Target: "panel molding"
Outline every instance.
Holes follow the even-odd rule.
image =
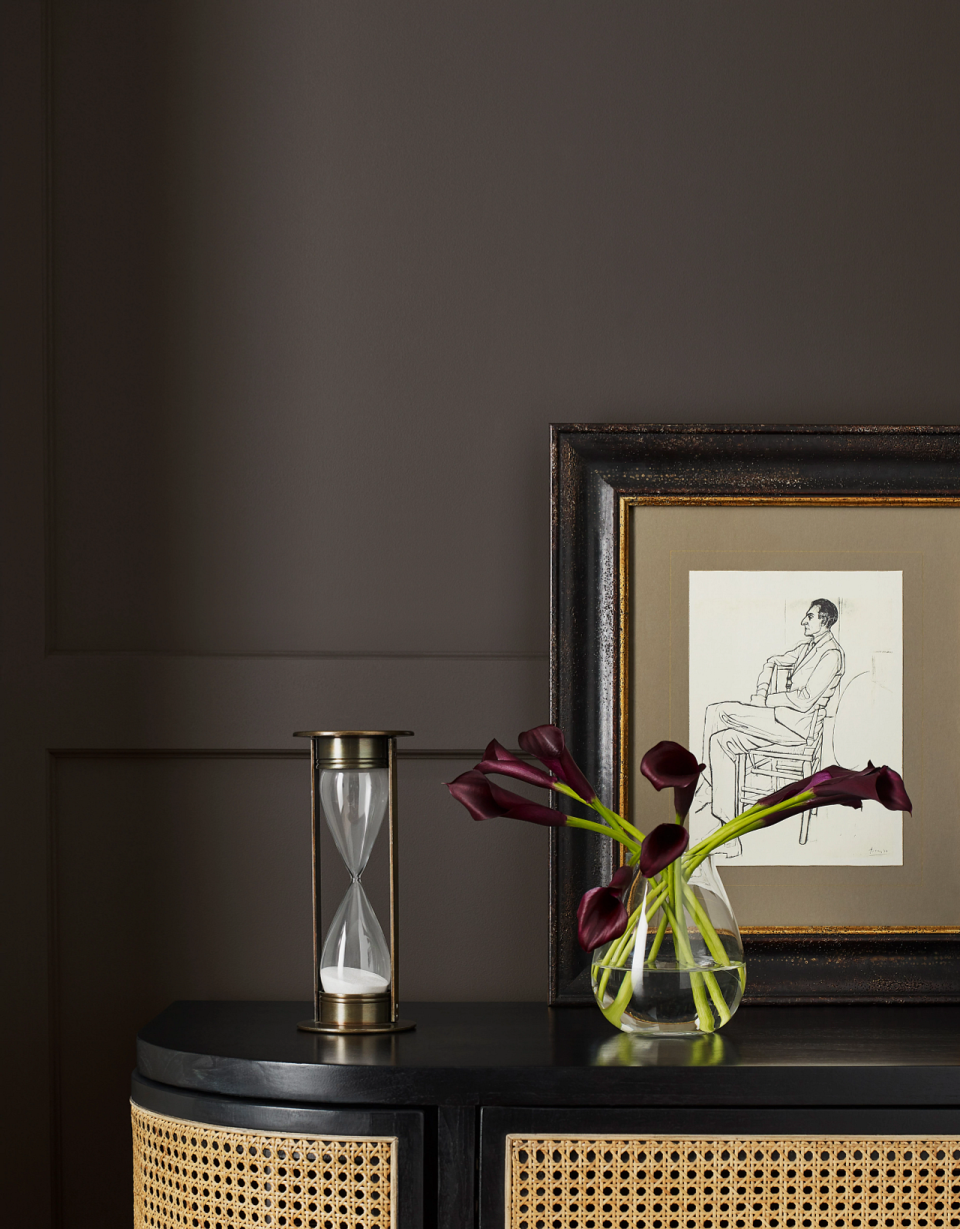
[[[53,0],[41,0],[42,50],[43,165],[41,190],[43,242],[41,278],[42,282],[42,333],[41,396],[43,433],[42,482],[44,556],[43,561],[44,582],[43,607],[45,654],[56,644],[56,601],[57,555],[55,501],[55,400],[54,263],[53,186],[54,168],[53,145]]]
[[[48,647],[45,657],[96,657],[132,659],[145,658],[184,659],[251,659],[255,660],[281,658],[317,660],[466,660],[499,661],[549,661],[549,652],[502,651],[328,650],[251,650],[247,651],[191,650],[157,650],[61,649]]]
[[[206,758],[225,759],[304,759],[308,750],[305,742],[302,748],[70,748],[48,748],[48,754],[54,759],[66,758],[81,759],[202,759]],[[397,758],[405,760],[455,760],[482,759],[484,752],[483,748],[423,749],[410,749],[397,747]],[[521,750],[517,749],[511,753],[522,759],[534,759]]]

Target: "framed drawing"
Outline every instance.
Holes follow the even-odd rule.
[[[748,963],[747,999],[769,1002],[960,1002],[960,427],[834,427],[563,425],[553,427],[552,718],[603,797],[647,830],[664,819],[664,802],[638,774],[645,749],[666,737],[690,747],[707,766],[689,818],[693,837],[704,835],[765,793],[831,763],[862,768],[869,759],[901,770],[914,804],[913,816],[867,804],[862,812],[828,807],[727,845],[718,866],[744,933]],[[576,906],[584,890],[610,879],[613,853],[604,838],[562,828],[551,830],[551,1003],[591,1002],[587,959],[576,943]],[[785,696],[775,716],[766,696]]]

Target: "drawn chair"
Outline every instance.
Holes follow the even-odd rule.
[[[825,725],[828,718],[828,710],[837,693],[843,673],[842,669],[817,704],[809,734],[802,744],[774,744],[740,753],[736,758],[735,809],[737,815],[762,798],[799,779],[813,775],[821,768]],[[811,817],[816,814],[816,809],[802,813],[799,844],[807,844]],[[786,685],[785,680],[776,677],[772,682],[778,690]]]

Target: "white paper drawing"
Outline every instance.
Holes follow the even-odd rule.
[[[902,573],[897,571],[821,572],[691,571],[689,575],[689,747],[707,764],[690,815],[691,842],[701,838],[764,795],[832,763],[860,769],[870,760],[902,771]],[[861,811],[835,805],[796,816],[718,849],[731,865],[902,865],[902,816],[866,801]]]

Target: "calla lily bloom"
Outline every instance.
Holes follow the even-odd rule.
[[[682,818],[689,813],[700,774],[705,768],[691,752],[678,743],[670,741],[661,741],[646,753],[641,762],[641,771],[658,791],[673,786],[676,813]]]
[[[490,783],[482,772],[472,768],[446,785],[452,796],[464,805],[475,820],[503,817],[522,820],[546,826],[564,826],[567,817],[562,812],[548,808]]]
[[[581,947],[588,952],[620,936],[625,929],[628,921],[628,913],[620,897],[629,884],[634,872],[629,866],[621,866],[614,874],[608,886],[588,890],[582,897],[577,910],[578,930],[578,940]]]
[[[869,760],[867,768],[862,770],[843,770],[833,766],[823,771],[832,774],[827,781],[817,780],[822,774],[816,774],[809,787],[819,795],[838,793],[863,799],[880,802],[886,809],[912,812],[912,804],[899,774],[887,766],[875,767]]]
[[[641,847],[639,866],[644,877],[649,878],[661,871],[685,851],[689,842],[689,832],[682,825],[674,823],[662,823],[653,829],[645,838]]]
[[[486,747],[482,760],[475,767],[481,773],[496,773],[512,777],[543,788],[554,789],[557,779],[542,770],[519,759],[494,739]]]
[[[907,793],[901,775],[884,764],[876,773],[875,784],[877,799],[886,809],[904,811],[912,814],[912,803]]]
[[[833,765],[819,771],[811,776],[792,783],[759,800],[755,806],[766,808],[787,801],[802,793],[815,793],[814,798],[799,802],[794,806],[765,817],[760,822],[760,826],[771,826],[789,817],[817,807],[836,804],[862,809],[862,799],[858,794],[845,792],[842,787],[842,782],[856,772]]]
[[[537,757],[552,772],[581,798],[589,804],[596,796],[596,792],[587,780],[566,747],[563,733],[558,727],[551,725],[542,725],[520,734],[518,740],[521,749]]]
[[[821,806],[837,804],[861,809],[863,800],[878,801],[887,809],[912,812],[912,804],[900,775],[885,765],[877,769],[870,761],[864,770],[846,769],[833,765],[761,799],[757,805],[761,807],[771,806],[804,792],[812,792],[815,797],[764,819],[764,826],[768,826],[792,815]]]

